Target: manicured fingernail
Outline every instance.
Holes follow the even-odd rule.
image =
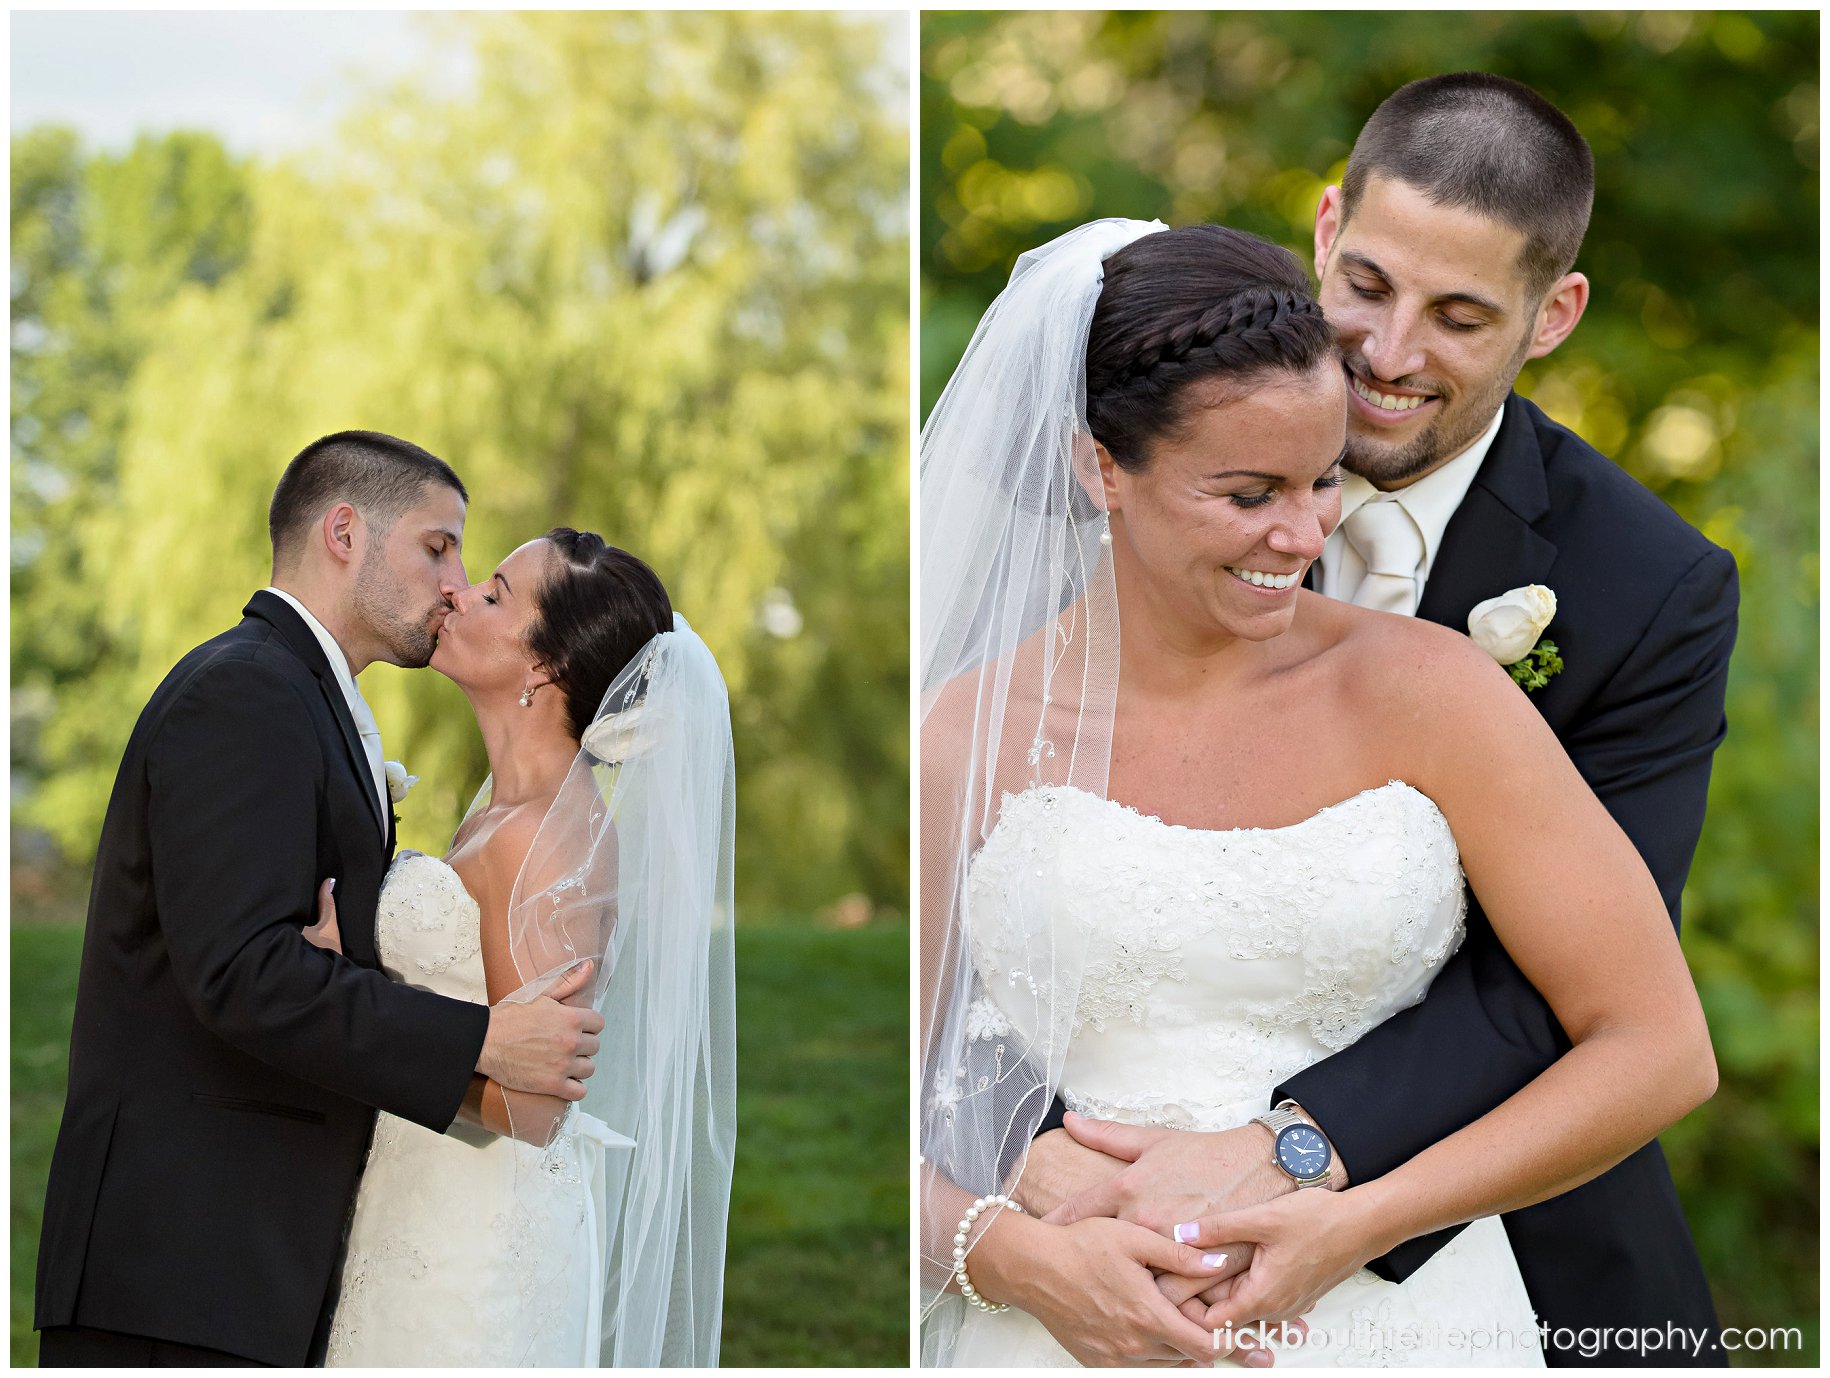
[[[1214,1269],[1219,1269],[1225,1265],[1228,1255],[1222,1252],[1203,1253],[1202,1260],[1203,1266]]]
[[[1256,1349],[1249,1352],[1242,1361],[1246,1366],[1261,1368],[1272,1366],[1273,1361],[1272,1355],[1266,1351]]]
[[[336,880],[334,878],[329,881],[329,892],[334,894],[336,884]]]
[[[1177,1242],[1186,1243],[1192,1243],[1198,1234],[1198,1223],[1178,1223],[1174,1228],[1174,1236]]]

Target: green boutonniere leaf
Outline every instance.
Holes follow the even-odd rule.
[[[1565,667],[1555,642],[1542,640],[1524,657],[1507,667],[1512,678],[1528,693],[1544,687],[1552,677]]]

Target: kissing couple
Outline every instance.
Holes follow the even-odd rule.
[[[269,509],[273,584],[250,598],[241,623],[185,655],[149,700],[128,741],[100,838],[77,989],[67,1099],[49,1175],[34,1317],[44,1365],[639,1365],[716,1363],[734,1128],[731,728],[718,665],[645,563],[590,533],[559,527],[519,547],[474,585],[461,560],[468,493],[450,466],[417,446],[377,432],[344,431],[311,443],[285,468]],[[374,662],[436,669],[466,693],[491,771],[443,858],[396,850],[394,804],[408,786],[356,684]]]
[[[1550,354],[1579,324],[1590,283],[1575,267],[1593,198],[1593,159],[1574,124],[1534,91],[1493,75],[1463,72],[1406,85],[1375,111],[1315,214],[1315,276],[1287,251],[1229,228],[1101,219],[1021,256],[921,433],[923,1362],[980,1367],[1241,1362],[1363,1366],[1724,1363],[1709,1291],[1655,1136],[1713,1094],[1717,1074],[1703,1013],[1676,937],[1679,899],[1700,832],[1735,628],[1735,563],[1608,460],[1511,389],[1525,361]],[[1686,1336],[1686,1347],[1635,1349],[1633,1333]],[[1276,1351],[1241,1338],[1288,1322]]]

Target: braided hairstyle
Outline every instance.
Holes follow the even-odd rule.
[[[1146,235],[1109,257],[1090,327],[1086,363],[1087,418],[1090,431],[1123,469],[1135,472],[1147,466],[1156,442],[1175,436],[1199,402],[1192,385],[1210,380],[1247,384],[1275,372],[1304,374],[1334,354],[1336,343],[1299,260],[1288,251],[1247,233],[1204,223]]]

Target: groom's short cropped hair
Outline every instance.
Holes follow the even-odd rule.
[[[276,569],[296,557],[308,532],[334,503],[349,502],[379,535],[385,535],[397,519],[419,500],[429,484],[443,484],[468,502],[467,490],[450,466],[417,445],[383,433],[351,429],[325,436],[305,447],[289,463],[274,492],[269,513],[269,531]]]
[[[1486,73],[1464,72],[1421,79],[1399,89],[1377,108],[1356,139],[1342,182],[1342,224],[1348,223],[1370,179],[1386,176],[1417,188],[1437,204],[1468,209],[1511,225],[1527,237],[1519,262],[1529,297],[1536,301],[1573,266],[1587,228],[1593,200],[1593,158],[1587,143],[1568,117],[1532,89],[1516,81]]]

